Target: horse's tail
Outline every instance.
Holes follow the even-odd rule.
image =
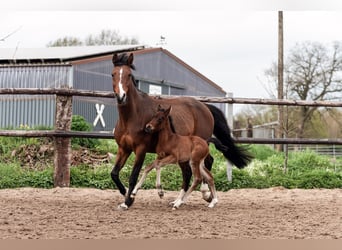
[[[212,143],[214,144],[216,149],[222,152],[224,152],[228,150],[228,147],[227,147],[220,142],[217,138],[213,137],[209,138],[207,141],[208,143]]]
[[[212,114],[214,118],[214,129],[213,133],[220,143],[214,142],[215,146],[218,150],[222,152],[226,159],[227,159],[238,168],[242,168],[248,165],[248,164],[253,158],[248,152],[246,147],[237,146],[234,140],[231,135],[230,129],[227,122],[225,117],[222,111],[214,105],[206,104]],[[210,140],[213,138],[209,139]]]

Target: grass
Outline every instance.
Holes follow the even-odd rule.
[[[342,158],[332,159],[326,156],[319,155],[312,151],[307,150],[303,152],[289,152],[287,171],[284,173],[283,165],[284,161],[284,155],[267,146],[261,145],[253,145],[249,147],[255,158],[246,168],[242,169],[233,168],[233,178],[232,182],[227,182],[226,169],[226,161],[220,153],[211,145],[210,150],[215,159],[214,165],[212,171],[217,189],[221,191],[225,191],[235,188],[265,188],[277,186],[282,186],[286,188],[342,188]],[[47,166],[43,169],[35,170],[29,169],[22,167],[20,162],[11,157],[11,152],[23,144],[28,144],[43,143],[45,139],[33,138],[20,138],[0,137],[0,188],[34,187],[45,188],[53,188],[53,166]],[[71,167],[71,187],[87,187],[103,189],[116,189],[110,175],[114,163],[114,159],[111,163],[97,166],[82,165]],[[164,189],[169,190],[179,190],[182,182],[181,172],[179,167],[173,165],[163,168],[161,178]],[[94,149],[103,153],[110,152],[114,154],[118,151],[114,140],[99,140]],[[123,182],[125,186],[128,186],[129,178],[134,161],[133,153],[129,158],[125,166],[120,173],[120,178]],[[151,171],[142,188],[149,189],[155,187],[155,170]],[[145,165],[150,163],[155,159],[155,154],[146,154]]]

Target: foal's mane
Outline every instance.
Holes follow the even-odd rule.
[[[173,133],[176,133],[175,127],[174,125],[172,116],[170,114],[167,116],[171,130]],[[162,108],[160,108],[157,110],[163,112],[167,109]]]

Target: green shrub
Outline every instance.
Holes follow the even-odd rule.
[[[281,154],[269,146],[265,145],[251,145],[249,150],[255,158],[262,161],[267,159],[272,156]]]
[[[92,129],[91,125],[87,122],[83,116],[77,115],[73,115],[72,118],[71,130],[76,131],[91,131]],[[90,148],[94,148],[99,145],[99,141],[98,139],[90,138],[72,138],[71,140],[72,146],[80,146]]]
[[[319,188],[342,188],[342,175],[339,175],[332,172],[320,170],[313,170],[313,171],[305,173],[299,178],[298,177],[298,182],[297,187],[300,188],[306,189]]]

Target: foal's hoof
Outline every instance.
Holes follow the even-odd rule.
[[[211,202],[213,197],[212,198],[211,192],[207,191],[209,192],[202,192],[202,196],[203,200],[207,201],[208,203]]]
[[[128,206],[124,203],[122,203],[116,208],[120,211],[124,211],[128,210]]]

